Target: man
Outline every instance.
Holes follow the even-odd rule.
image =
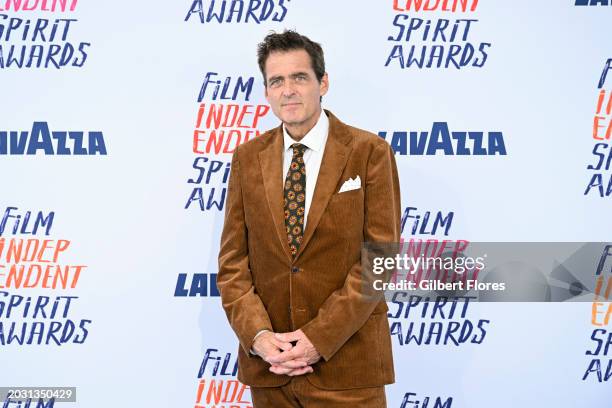
[[[329,82],[320,45],[293,31],[268,35],[258,47],[258,62],[264,78],[265,97],[282,125],[238,147],[233,155],[219,259],[218,286],[228,319],[240,342],[238,380],[250,386],[255,407],[326,407],[386,407],[384,385],[395,382],[386,302],[367,300],[362,291],[361,247],[363,242],[398,242],[400,235],[400,191],[393,151],[385,141],[373,134],[345,125],[330,112],[321,109],[321,100],[328,90]]]

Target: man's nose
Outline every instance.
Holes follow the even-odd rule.
[[[282,94],[285,97],[290,97],[295,95],[296,91],[291,81],[288,81],[283,85]]]

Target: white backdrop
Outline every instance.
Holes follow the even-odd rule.
[[[71,245],[59,256],[58,265],[86,265],[74,288],[12,287],[7,281],[10,259],[0,250],[0,303],[12,296],[75,296],[67,318],[78,323],[85,319],[88,335],[82,344],[18,344],[0,339],[0,386],[77,386],[77,407],[213,407],[205,398],[212,380],[232,388],[237,345],[213,288],[223,211],[215,206],[207,208],[210,196],[222,208],[225,166],[232,153],[194,152],[194,129],[207,139],[212,129],[197,124],[201,103],[207,111],[211,104],[266,105],[256,59],[256,45],[271,30],[294,28],[323,45],[331,87],[322,104],[346,123],[392,137],[393,132],[430,132],[434,122],[444,122],[455,132],[502,132],[506,155],[398,154],[403,208],[413,207],[409,215],[454,214],[448,232],[411,231],[413,219],[407,220],[403,239],[463,239],[475,241],[610,241],[610,199],[593,190],[584,194],[593,172],[586,167],[596,162],[592,132],[600,76],[612,51],[610,47],[612,7],[574,5],[572,0],[518,1],[480,0],[474,12],[418,11],[394,11],[394,1],[325,2],[321,0],[244,0],[240,23],[236,12],[229,22],[201,22],[197,12],[185,20],[194,1],[74,1],[75,11],[41,11],[43,2],[22,1],[36,10],[14,10],[19,1],[0,1],[0,25],[2,110],[0,128],[0,174],[4,175],[0,212],[22,216],[55,213],[49,230],[11,232],[16,219],[10,216],[1,235],[7,247],[10,239],[69,240]],[[591,303],[470,304],[465,318],[439,319],[415,314],[394,319],[399,304],[389,303],[391,323],[401,323],[405,335],[409,324],[431,326],[434,322],[483,324],[485,335],[480,344],[440,345],[403,344],[393,335],[396,383],[387,387],[389,407],[425,407],[424,399],[450,401],[445,407],[604,407],[612,395],[608,383],[591,374],[583,381],[595,344],[590,338],[595,327],[591,322]],[[467,47],[461,37],[447,42],[421,38],[427,19],[433,29],[442,20],[473,19],[466,40],[475,47],[487,42],[485,65],[456,68],[401,68],[397,58],[385,65],[394,45],[401,44],[404,50],[441,45],[446,56],[452,45]],[[22,154],[10,137],[30,137],[34,122],[46,122],[50,131],[82,132],[85,141],[102,131],[106,154],[77,155],[71,138],[67,138],[70,154],[61,155],[57,133],[33,155]],[[48,54],[53,44],[66,47],[66,43],[86,49],[86,60],[58,68],[7,66],[9,47]],[[197,101],[208,72],[222,82],[230,76],[230,94],[239,77],[254,80],[248,100],[242,91],[232,100],[214,99],[212,82]],[[401,29],[393,21],[400,14],[425,20],[408,41],[388,41]],[[48,332],[52,318],[1,314],[5,339],[13,322],[19,328],[41,321]],[[193,279],[209,283],[204,296],[176,296],[177,282],[184,278],[188,289]],[[218,402],[217,406],[249,407],[249,389]],[[247,8],[271,9],[269,18],[244,23]],[[279,123],[270,110],[251,131],[265,131]],[[52,41],[49,29],[57,19],[74,19],[61,39],[62,20]],[[50,19],[44,37],[31,38],[38,19]],[[232,1],[201,1],[203,8],[231,7]],[[215,357],[222,363],[229,352],[228,369],[214,373]],[[7,40],[10,18],[24,19]],[[213,161],[220,169],[205,181]],[[205,208],[188,198],[201,194]],[[603,373],[611,357],[600,355]],[[612,73],[602,89],[612,92]],[[611,173],[603,170],[604,194]],[[406,8],[407,1],[396,1],[397,8]],[[198,385],[203,384],[204,396],[198,398]],[[29,18],[29,34],[23,31]]]

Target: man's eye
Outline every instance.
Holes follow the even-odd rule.
[[[273,79],[275,80],[271,80],[269,84],[271,85],[269,86],[275,87],[273,86],[277,86],[281,83],[280,79]]]
[[[306,77],[302,75],[298,76],[296,78],[297,81],[305,81],[306,79]]]

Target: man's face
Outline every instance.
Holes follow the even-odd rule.
[[[266,87],[265,95],[267,100],[276,116],[286,125],[289,131],[306,132],[312,128],[318,119],[320,111],[320,97],[328,91],[328,79],[325,73],[320,83],[317,79],[311,64],[310,56],[304,49],[282,52],[274,52],[269,55],[265,63]]]

